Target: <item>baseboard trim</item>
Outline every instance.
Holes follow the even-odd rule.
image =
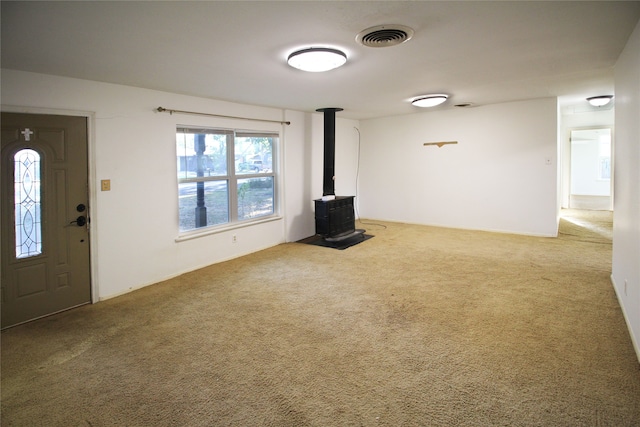
[[[610,279],[620,306],[632,343],[634,349],[639,363],[640,365],[640,346],[634,335],[632,327],[630,322],[627,316],[624,305],[618,290],[613,274],[611,274]]]

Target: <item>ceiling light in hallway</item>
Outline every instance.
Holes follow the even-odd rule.
[[[346,54],[340,50],[329,48],[319,47],[317,48],[310,48],[297,51],[289,55],[287,62],[290,66],[304,71],[313,72],[324,72],[341,66],[345,64],[347,59]]]
[[[412,105],[419,107],[433,107],[441,104],[448,99],[448,95],[444,94],[433,94],[429,95],[421,96],[412,101]]]
[[[612,100],[613,96],[614,95],[603,95],[599,96],[596,96],[587,98],[587,100],[592,106],[599,107],[606,105]]]

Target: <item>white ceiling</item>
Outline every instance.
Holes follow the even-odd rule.
[[[640,17],[640,2],[546,1],[481,2],[447,1],[254,1],[127,1],[15,2],[1,1],[1,67],[127,85],[243,103],[306,111],[324,107],[342,107],[342,117],[361,119],[418,112],[408,101],[424,93],[448,93],[451,97],[440,109],[468,101],[476,105],[553,96],[559,96],[562,104],[582,104],[587,96],[614,93],[613,66]],[[324,46],[342,49],[349,57],[346,66],[324,73],[306,73],[287,66],[286,57],[295,49]],[[369,27],[385,24],[401,24],[415,29],[414,38],[400,45],[382,48],[363,47],[355,41],[356,34]]]

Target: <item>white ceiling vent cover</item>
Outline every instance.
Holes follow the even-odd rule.
[[[380,25],[365,29],[356,35],[356,41],[361,44],[368,47],[388,47],[400,44],[410,40],[414,33],[414,30],[406,26],[400,25]]]

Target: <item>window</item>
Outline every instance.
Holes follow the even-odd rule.
[[[275,211],[276,180],[274,170],[275,151],[279,138],[278,133],[238,131],[223,129],[211,129],[178,127],[176,141],[178,183],[179,231],[186,232],[205,227],[221,226],[227,224],[249,221],[273,215]]]
[[[600,135],[599,139],[598,152],[598,179],[603,180],[611,180],[611,138],[610,134],[606,134]]]
[[[14,190],[15,234],[16,258],[25,258],[42,254],[41,202],[40,171],[40,155],[32,149],[22,149],[14,155]]]

